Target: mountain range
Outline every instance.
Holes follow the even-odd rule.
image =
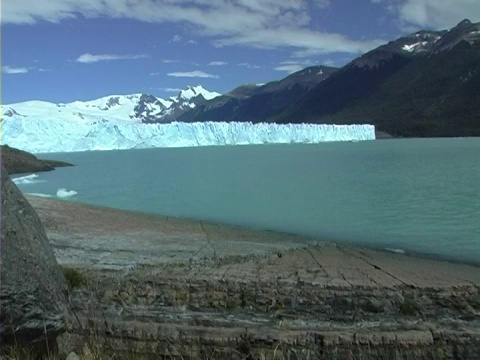
[[[158,98],[148,94],[114,95],[104,97],[90,101],[77,101],[70,103],[61,103],[57,104],[43,101],[30,101],[3,106],[3,118],[7,119],[15,117],[24,118],[48,119],[62,120],[74,122],[89,123],[93,121],[121,121],[145,123],[145,124],[161,122],[166,123],[174,121],[184,112],[194,108],[198,105],[219,96],[219,93],[209,91],[200,86],[189,86],[174,96],[167,99]]]
[[[102,121],[117,120],[144,123],[199,122],[242,122],[342,124],[374,124],[378,133],[401,137],[480,136],[480,23],[472,23],[465,19],[452,29],[440,31],[419,31],[390,42],[364,54],[342,67],[312,66],[292,74],[281,80],[267,83],[263,85],[249,84],[242,85],[224,95],[209,91],[200,86],[192,86],[180,91],[177,96],[163,99],[147,94],[109,96],[92,101],[61,104],[33,101],[8,105],[4,105],[3,118],[29,116],[80,121]]]
[[[181,115],[179,121],[218,121],[222,119],[229,121],[260,121],[280,123],[375,124],[378,133],[385,133],[395,136],[413,137],[456,136],[480,136],[480,24],[464,20],[448,31],[419,31],[381,46],[355,59],[340,69],[320,67],[307,68],[282,80],[243,92],[240,98],[235,91],[207,102]]]

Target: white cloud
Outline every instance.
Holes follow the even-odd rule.
[[[171,40],[171,42],[178,42],[182,40],[182,36],[181,36],[177,34],[176,35],[175,34]]]
[[[323,9],[329,6],[331,1],[327,0],[217,0],[213,1],[201,0],[135,0],[50,0],[46,1],[30,0],[9,0],[2,3],[2,23],[33,24],[40,20],[56,23],[64,20],[84,17],[89,18],[100,18],[105,17],[121,19],[133,19],[150,23],[164,23],[183,24],[197,36],[205,36],[211,38],[219,46],[243,45],[248,47],[273,48],[293,48],[300,56],[303,52],[310,53],[332,53],[336,52],[359,53],[369,50],[384,42],[379,40],[363,41],[353,40],[344,35],[324,32],[314,29],[322,25],[313,22],[310,13],[312,3],[316,7],[316,11],[328,11]]]
[[[313,66],[320,65],[331,66],[335,66],[334,61],[330,59],[320,62],[314,62],[308,59],[299,59],[297,60],[288,60],[280,62],[278,66],[274,67],[274,70],[281,71],[285,71],[289,73],[293,73],[301,70],[308,67]]]
[[[104,61],[123,60],[132,60],[145,58],[148,56],[143,54],[139,55],[126,55],[104,54],[94,55],[87,53],[79,56],[75,61],[80,63],[87,64],[95,63]]]
[[[51,69],[36,67],[37,66],[29,67],[21,67],[3,66],[2,68],[2,72],[6,74],[24,74],[30,72],[38,71],[39,72],[49,72],[53,71]]]
[[[180,88],[176,88],[164,87],[165,88],[160,88],[158,89],[166,92],[168,92],[177,93],[181,91],[181,89]]]
[[[314,4],[322,9],[329,8],[331,5],[331,0],[313,0],[313,2]]]
[[[165,59],[161,61],[164,63],[175,63],[179,62],[179,60]]]
[[[281,71],[285,71],[289,73],[293,73],[302,70],[304,67],[298,64],[286,64],[284,65],[280,65],[274,68],[274,70]]]
[[[2,72],[6,74],[24,74],[28,72],[29,70],[28,68],[22,67],[16,67],[6,66],[2,66]]]
[[[378,3],[382,4],[392,13],[397,17],[400,22],[400,26],[405,29],[420,28],[427,28],[442,29],[451,28],[465,18],[469,18],[473,21],[478,21],[480,17],[480,1],[476,0],[371,0],[372,3]],[[471,18],[473,16],[476,18]]]
[[[342,35],[333,33],[321,33],[305,28],[297,28],[286,27],[273,31],[266,29],[250,33],[246,32],[227,39],[220,40],[216,42],[217,46],[234,45],[247,45],[263,48],[294,47],[302,50],[295,51],[296,56],[301,57],[306,57],[319,54],[325,54],[338,52],[355,53],[363,53],[384,43],[384,41],[379,40],[357,41],[351,40]]]
[[[204,71],[194,70],[196,71],[178,72],[167,73],[168,76],[177,77],[190,77],[209,78],[218,78],[220,77],[216,75],[203,72]]]
[[[227,65],[227,62],[221,61],[213,61],[208,64],[210,66],[220,66]]]
[[[291,73],[293,73],[301,70],[305,68],[311,66],[316,65],[318,64],[311,62],[313,61],[306,59],[308,60],[289,60],[278,63],[280,64],[274,68],[274,70],[281,71],[285,71]]]
[[[333,60],[329,59],[328,59],[324,61],[323,60],[323,65],[333,67],[337,66],[336,65],[336,64]]]
[[[252,64],[245,62],[244,63],[240,63],[236,64],[239,66],[246,67],[252,69],[259,69],[260,67],[260,66]]]

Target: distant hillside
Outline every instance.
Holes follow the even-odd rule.
[[[188,111],[179,117],[179,121],[241,121],[285,123],[374,124],[379,133],[410,137],[437,136],[480,136],[480,23],[473,24],[467,19],[448,31],[420,31],[385,44],[357,58],[342,68],[309,67],[282,80],[259,87],[241,87],[226,95],[216,98]]]
[[[223,96],[218,97],[199,106],[185,113],[178,118],[179,121],[189,122],[198,121],[237,121],[241,122],[250,121],[254,123],[263,122],[267,119],[285,110],[290,105],[302,98],[310,90],[326,79],[337,70],[337,68],[322,66],[312,66],[292,74],[281,80],[270,82],[262,86],[242,86]]]
[[[380,130],[397,136],[480,136],[480,23],[473,24],[465,20],[448,32],[419,32],[376,49],[353,61],[331,77],[316,87],[300,100],[296,102],[283,112],[271,117],[269,121],[284,122],[302,122],[346,124],[353,123],[372,123]],[[406,40],[414,38],[418,39],[417,44],[405,45]]]

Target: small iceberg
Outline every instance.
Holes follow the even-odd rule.
[[[57,190],[56,196],[61,198],[70,197],[76,195],[77,193],[76,191],[72,190],[69,191],[64,188],[61,188]]]

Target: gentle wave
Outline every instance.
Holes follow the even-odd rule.
[[[394,253],[401,254],[405,254],[406,252],[405,250],[401,249],[389,248],[385,248],[384,250]]]
[[[43,182],[42,180],[36,180],[39,176],[35,174],[31,174],[31,175],[24,176],[12,179],[13,182],[18,185],[19,184],[32,184],[36,183]]]
[[[52,195],[41,193],[27,193],[25,194],[39,197],[49,198],[53,197]]]

